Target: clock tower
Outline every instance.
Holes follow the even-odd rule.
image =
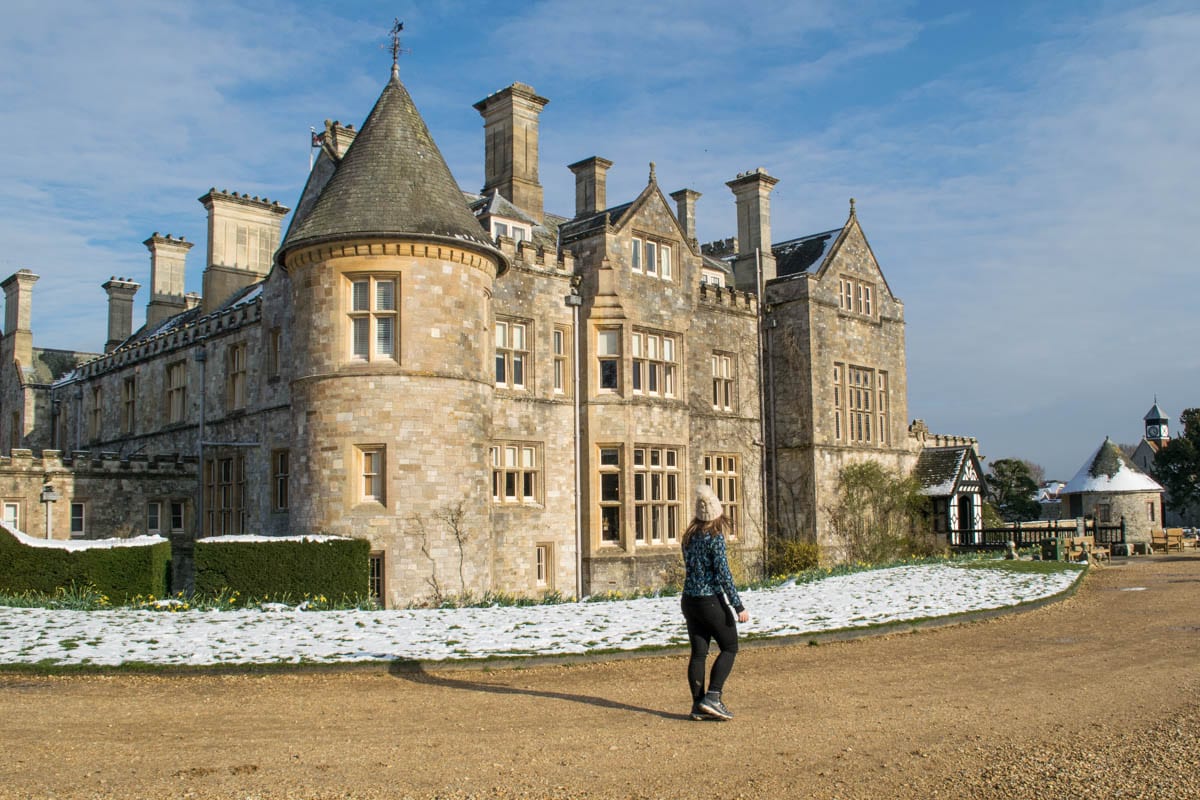
[[[1145,427],[1145,439],[1158,449],[1166,445],[1170,438],[1168,428],[1168,419],[1156,401],[1144,417]]]

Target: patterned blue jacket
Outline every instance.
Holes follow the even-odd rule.
[[[719,595],[723,593],[735,610],[740,613],[744,609],[728,566],[724,536],[718,535],[707,535],[699,531],[691,537],[683,551],[686,573],[683,591],[684,595],[693,597]]]

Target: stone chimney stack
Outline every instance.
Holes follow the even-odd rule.
[[[23,267],[1,283],[5,293],[5,320],[4,335],[10,339],[12,359],[24,368],[32,366],[32,329],[31,324],[32,286],[40,278],[30,270]]]
[[[473,105],[484,119],[485,137],[485,184],[482,190],[485,194],[493,189],[539,222],[544,218],[543,189],[539,181],[539,115],[549,99],[538,96],[532,87],[521,83],[514,83]]]
[[[156,232],[143,243],[151,253],[151,274],[150,299],[147,306],[146,323],[152,325],[186,310],[184,298],[185,266],[187,253],[195,245],[182,237],[175,238],[170,235],[162,236]]]
[[[695,211],[696,201],[702,196],[700,192],[687,188],[671,193],[671,198],[675,200],[677,205],[677,218],[688,240],[694,243],[697,241],[696,234]]]
[[[337,120],[325,120],[325,129],[320,141],[321,145],[338,161],[343,157],[356,136],[357,132],[352,125],[343,125]]]
[[[133,281],[113,276],[101,286],[108,294],[108,337],[103,351],[108,354],[132,335],[133,299],[140,285]]]
[[[756,249],[761,263],[761,275],[763,284],[776,277],[776,264],[771,248],[770,205],[770,194],[779,179],[770,176],[763,167],[759,167],[754,170],[742,173],[727,183],[735,195],[737,215],[737,225],[739,248],[734,264],[735,285],[739,290],[758,292],[758,281],[756,273]]]
[[[208,262],[204,271],[201,302],[202,314],[208,314],[216,310],[238,291],[263,279],[269,272],[280,241],[282,219],[290,209],[266,198],[251,197],[247,194],[230,193],[213,188],[199,199],[208,212]]]
[[[597,156],[593,156],[570,165],[568,168],[576,175],[576,219],[603,211],[606,207],[606,174],[613,162]]]

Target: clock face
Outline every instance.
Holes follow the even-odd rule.
[[[1160,435],[1160,430],[1159,426],[1155,425],[1147,426],[1147,438],[1158,438]]]

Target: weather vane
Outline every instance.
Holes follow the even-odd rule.
[[[392,71],[394,76],[398,77],[399,73],[398,66],[398,60],[400,55],[403,51],[400,46],[400,34],[404,28],[403,23],[395,17],[393,26],[390,32],[391,40],[391,49],[393,61]]]

